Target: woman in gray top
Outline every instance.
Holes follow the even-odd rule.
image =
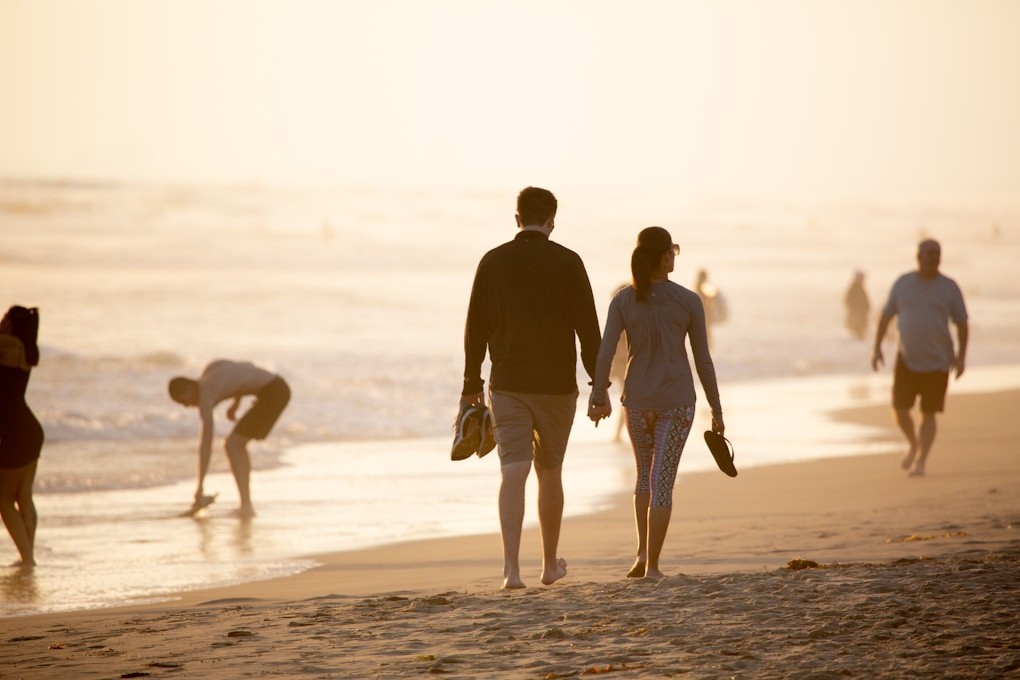
[[[667,279],[679,250],[666,229],[652,226],[641,231],[631,261],[633,284],[619,291],[610,302],[589,405],[589,417],[596,422],[612,413],[608,397],[610,367],[620,333],[626,333],[627,361],[622,398],[637,469],[634,505],[638,545],[636,560],[627,576],[658,580],[664,577],[658,564],[671,516],[672,493],[679,460],[693,423],[696,395],[684,338],[689,338],[697,373],[712,410],[712,430],[723,435],[724,424],[714,368],[708,346],[705,312],[698,294]]]

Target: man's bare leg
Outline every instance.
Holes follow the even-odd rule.
[[[503,589],[516,589],[525,587],[520,575],[519,555],[525,506],[525,493],[526,483],[531,467],[531,462],[523,462],[509,463],[501,466],[501,483],[499,493],[499,511],[504,562],[504,572]]]
[[[905,470],[909,470],[913,464],[918,451],[918,441],[913,420],[909,409],[896,409],[895,414],[897,423],[908,442],[909,446],[909,452],[904,458],[901,463],[901,468]]]
[[[922,419],[919,431],[919,456],[916,464],[910,474],[910,476],[924,476],[926,461],[933,444],[937,430],[935,413],[922,413]]]
[[[238,513],[241,517],[253,517],[255,513],[250,496],[250,476],[251,468],[250,459],[246,446],[249,439],[233,432],[227,439],[225,445],[226,451],[232,472],[239,492],[240,506]]]
[[[536,463],[535,467],[538,481],[538,511],[543,553],[542,573],[541,582],[545,585],[550,585],[566,575],[567,562],[557,556],[558,544],[561,526],[564,501],[561,472],[562,466],[547,470]]]
[[[659,570],[659,560],[670,522],[672,507],[651,507],[648,512],[648,557],[645,578],[658,581],[666,576]]]
[[[648,513],[650,498],[650,493],[636,493],[633,500],[636,531],[638,540],[637,553],[634,564],[627,574],[628,578],[640,578],[645,576],[647,556],[648,522]]]

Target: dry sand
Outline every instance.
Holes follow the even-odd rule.
[[[621,496],[610,511],[565,521],[560,551],[570,564],[568,577],[549,588],[538,585],[538,532],[527,530],[522,552],[527,590],[501,592],[498,535],[476,536],[411,543],[321,557],[323,565],[301,575],[218,590],[187,593],[171,603],[0,620],[0,678],[227,677],[402,677],[429,673],[468,677],[556,678],[612,673],[614,677],[1020,677],[1020,416],[1020,391],[950,396],[925,479],[908,478],[899,468],[899,457],[887,455],[837,459],[743,470],[735,480],[716,472],[681,477],[676,491],[673,521],[662,564],[669,578],[658,583],[623,578],[635,548],[629,496]],[[890,438],[898,437],[887,408],[866,408],[835,414],[837,418],[884,425]],[[792,560],[819,566],[791,570]]]

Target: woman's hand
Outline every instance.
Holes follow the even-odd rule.
[[[608,400],[604,403],[596,403],[591,397],[589,400],[588,415],[589,419],[595,423],[596,427],[601,419],[609,417],[612,412],[612,408]]]
[[[712,419],[712,431],[721,436],[724,435],[725,429],[725,425],[721,416],[717,417],[713,416]]]

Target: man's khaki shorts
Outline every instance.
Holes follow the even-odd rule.
[[[495,434],[501,465],[518,462],[533,462],[546,469],[553,469],[562,465],[567,444],[575,416],[578,393],[555,395],[509,392],[492,390],[489,395]]]

